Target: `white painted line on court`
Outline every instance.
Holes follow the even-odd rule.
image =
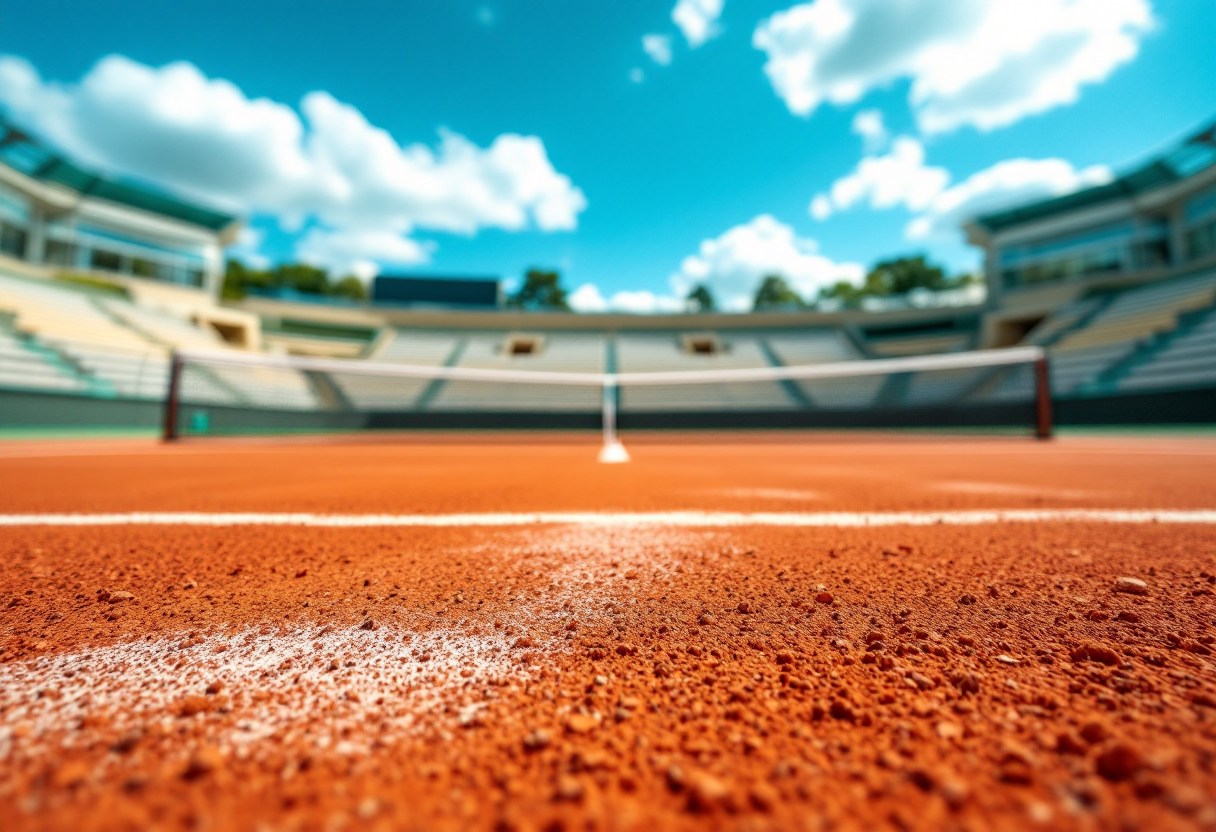
[[[368,514],[157,512],[0,514],[0,526],[53,526],[64,527],[150,525],[221,526],[287,526],[343,528],[380,527],[494,527],[552,525],[582,525],[608,527],[633,527],[640,526],[704,528],[746,526],[804,527],[856,527],[958,525],[1061,522],[1128,524],[1216,524],[1216,510],[1052,509],[873,512],[717,512],[683,511],[639,513],[615,512],[600,513],[558,512],[437,514]]]

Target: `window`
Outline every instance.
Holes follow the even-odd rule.
[[[76,261],[76,253],[75,248],[71,243],[51,239],[46,241],[45,250],[45,262],[52,265],[68,267],[74,266]]]
[[[115,253],[99,249],[95,249],[91,251],[89,264],[91,268],[100,270],[117,272],[122,270],[122,257]]]
[[[539,354],[543,346],[543,338],[535,335],[520,335],[516,334],[507,336],[501,350],[506,356],[527,356]]]
[[[4,222],[0,222],[0,251],[7,255],[18,258],[24,258],[26,253],[27,237],[27,231]]]
[[[1208,223],[1188,230],[1185,235],[1186,255],[1188,259],[1195,259],[1209,255],[1216,251],[1216,219]]]
[[[714,355],[722,352],[722,347],[716,336],[711,334],[697,334],[693,335],[684,335],[683,340],[683,351],[695,355]]]
[[[1000,252],[999,258],[1003,284],[1010,289],[1053,282],[1059,282],[1136,269],[1158,268],[1167,265],[1171,258],[1168,222],[1160,217],[1136,221],[1129,221],[1098,227],[1059,237],[1031,241],[1010,246]]]
[[[134,276],[149,278],[156,278],[158,273],[157,264],[150,260],[142,258],[134,258],[132,261],[131,272]]]
[[[1184,204],[1184,215],[1187,227],[1184,233],[1185,247],[1185,255],[1188,260],[1206,256],[1216,251],[1216,187],[1212,187],[1196,195]]]
[[[1189,226],[1212,218],[1216,213],[1216,187],[1211,187],[1190,198],[1184,205],[1184,219]]]

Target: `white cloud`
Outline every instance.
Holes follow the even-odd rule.
[[[638,291],[619,291],[613,294],[608,303],[610,308],[616,311],[638,314],[668,313],[681,312],[686,309],[686,303],[682,299],[672,296],[661,295],[645,290]]]
[[[1085,187],[1110,181],[1112,174],[1109,168],[1100,165],[1077,171],[1071,163],[1059,158],[1005,160],[974,174],[964,181],[951,186],[951,174],[944,168],[926,165],[923,145],[914,138],[902,136],[895,139],[889,155],[864,157],[853,172],[837,180],[828,192],[814,196],[809,208],[811,215],[819,220],[864,203],[876,211],[901,207],[916,215],[905,230],[905,236],[914,239],[957,237],[963,223],[974,216],[1025,202],[1066,194]]]
[[[366,282],[379,273],[381,265],[417,265],[429,262],[433,246],[388,230],[330,230],[312,227],[295,245],[295,256],[302,262],[325,268],[334,276],[353,274]]]
[[[834,210],[830,196],[826,194],[817,194],[812,200],[810,204],[810,212],[813,218],[820,221],[825,220],[831,216]]]
[[[569,295],[568,302],[573,310],[583,313],[622,312],[636,314],[672,313],[685,311],[686,303],[678,297],[661,295],[648,291],[619,291],[613,294],[610,299],[606,299],[595,284],[587,283],[580,286]]]
[[[864,268],[858,263],[838,263],[820,254],[815,240],[798,237],[792,228],[769,215],[760,215],[747,223],[733,227],[716,238],[703,240],[697,253],[684,259],[679,270],[670,280],[676,296],[684,297],[697,283],[707,284],[720,307],[727,311],[744,311],[750,309],[756,288],[765,275],[781,274],[793,288],[806,298],[811,298],[822,288],[843,280],[857,284],[864,278]]]
[[[572,309],[578,312],[587,313],[598,313],[608,311],[608,303],[595,284],[587,283],[580,286],[568,295],[567,301]]]
[[[659,34],[647,34],[642,37],[642,46],[647,55],[657,64],[663,66],[671,65],[672,57],[672,48],[670,36]]]
[[[541,139],[504,133],[484,148],[453,132],[441,131],[438,146],[398,144],[389,133],[370,124],[358,110],[322,91],[304,95],[299,113],[287,105],[264,98],[251,99],[229,81],[208,78],[192,64],[181,62],[154,69],[118,55],[102,59],[76,85],[43,81],[31,65],[18,57],[0,57],[0,99],[13,118],[85,163],[110,172],[156,181],[182,194],[237,211],[278,215],[285,228],[300,228],[309,217],[334,230],[358,228],[403,235],[418,229],[472,234],[484,228],[572,230],[587,202],[582,192],[552,166]],[[381,240],[370,236],[347,235],[349,239]]]
[[[1103,82],[1117,67],[1135,58],[1141,37],[1153,27],[1153,17],[1148,0],[816,0],[776,13],[757,25],[752,44],[768,54],[765,70],[776,91],[794,114],[809,115],[824,101],[839,105],[856,103],[869,92],[905,78],[911,82],[910,99],[921,129],[927,133],[946,132],[968,124],[985,131],[1013,123],[1024,117],[1077,101],[1082,85]]]
[[[907,227],[906,236],[911,239],[957,236],[963,222],[976,216],[1030,201],[1063,195],[1082,188],[1109,182],[1113,176],[1111,170],[1103,165],[1078,170],[1062,158],[1039,159],[1013,159],[1000,162],[937,194],[920,216],[912,220]]]
[[[945,168],[925,166],[925,149],[918,140],[904,135],[895,139],[889,154],[881,156],[868,156],[863,158],[853,173],[836,180],[828,194],[816,195],[809,209],[816,219],[825,219],[836,211],[847,210],[866,200],[873,209],[888,209],[902,205],[912,211],[919,211],[928,207],[950,182],[950,174]]]
[[[238,259],[251,268],[256,269],[267,269],[270,265],[270,259],[260,252],[265,238],[265,231],[251,226],[243,226],[240,230],[235,244],[227,248],[227,256]]]
[[[881,111],[874,109],[858,111],[853,118],[852,129],[854,133],[862,138],[866,152],[871,153],[881,150],[885,145],[889,137]]]
[[[643,82],[645,77],[644,71],[640,68],[635,68],[630,69],[629,77],[631,82],[635,84],[639,84]]]
[[[691,48],[698,48],[721,31],[718,22],[725,0],[678,0],[672,12],[671,18],[681,31]]]

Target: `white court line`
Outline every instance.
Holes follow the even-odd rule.
[[[348,528],[373,527],[493,527],[555,525],[581,525],[607,527],[723,527],[746,526],[808,527],[846,527],[968,525],[1004,523],[1071,522],[1125,524],[1216,524],[1216,510],[1052,509],[874,512],[717,512],[683,511],[640,513],[615,512],[599,513],[558,512],[438,514],[364,514],[159,512],[0,514],[0,526],[113,526],[146,525],[231,526],[255,525]]]

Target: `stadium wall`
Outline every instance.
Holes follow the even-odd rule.
[[[163,419],[163,402],[134,399],[102,398],[66,393],[24,391],[5,389],[0,394],[0,428],[13,429],[67,428],[122,429],[145,428],[158,429]]]

